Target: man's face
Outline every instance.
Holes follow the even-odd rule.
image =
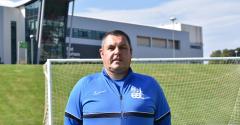
[[[120,73],[128,71],[128,70],[130,66],[132,54],[131,53],[130,46],[127,41],[125,37],[120,35],[117,36],[113,35],[108,35],[105,39],[102,47],[100,50],[100,54],[103,61],[104,67],[109,71],[116,73]]]

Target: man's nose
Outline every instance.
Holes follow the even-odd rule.
[[[114,51],[115,54],[119,54],[120,52],[120,50],[117,46]]]

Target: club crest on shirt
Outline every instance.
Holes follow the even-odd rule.
[[[133,86],[132,88],[131,86],[131,97],[137,99],[144,99],[144,95],[141,89],[142,88],[137,88]]]

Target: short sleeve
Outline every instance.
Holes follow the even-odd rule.
[[[82,119],[82,113],[81,96],[81,90],[83,90],[82,87],[83,80],[80,80],[74,87],[71,92],[66,106],[65,113],[64,124],[67,125],[81,125]]]
[[[164,119],[164,117],[170,115],[170,108],[164,93],[162,89],[158,83],[158,87],[155,88],[157,88],[156,92],[157,90],[156,101],[156,106],[155,117],[155,121],[160,121]]]

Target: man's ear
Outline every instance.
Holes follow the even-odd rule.
[[[102,59],[103,53],[103,49],[101,47],[99,50],[99,53]]]

